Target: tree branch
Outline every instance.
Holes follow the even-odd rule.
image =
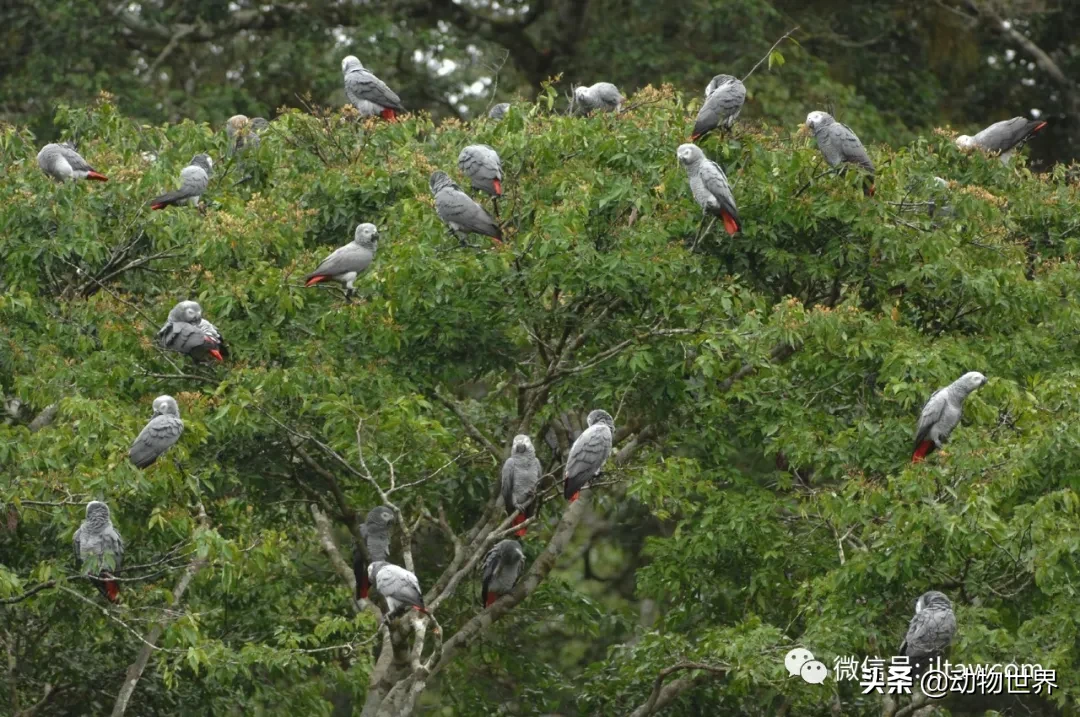
[[[682,662],[670,667],[662,669],[655,680],[652,691],[648,699],[630,713],[629,717],[647,717],[658,712],[684,692],[707,680],[725,676],[729,668],[725,665],[712,665],[703,663],[687,662]],[[702,671],[706,673],[698,676],[677,679],[665,685],[665,680],[674,673],[687,670]]]

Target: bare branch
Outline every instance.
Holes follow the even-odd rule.
[[[787,32],[776,41],[768,51],[752,68],[742,80],[744,83],[762,63],[767,59],[768,59],[777,46],[799,29],[798,25]]]
[[[652,691],[646,702],[639,706],[630,713],[629,717],[647,717],[659,711],[684,692],[706,680],[721,677],[727,674],[729,667],[725,665],[714,665],[692,662],[682,662],[670,667],[662,669],[655,680]],[[706,673],[695,677],[678,679],[665,685],[666,678],[679,671],[701,671]]]

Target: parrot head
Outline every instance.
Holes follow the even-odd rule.
[[[988,379],[981,372],[973,371],[964,374],[957,382],[960,387],[964,389],[966,393],[970,393],[986,384]]]
[[[527,435],[516,435],[513,441],[512,453],[520,455],[533,454],[535,453],[535,449],[531,440]]]
[[[354,243],[370,250],[374,251],[377,246],[378,238],[378,229],[374,224],[368,223],[362,223],[357,226],[354,233]]]
[[[207,174],[209,176],[211,172],[213,164],[212,160],[208,154],[198,154],[194,156],[189,164],[201,167]]]
[[[916,603],[915,611],[918,615],[924,608],[931,607],[945,609],[951,609],[951,602],[947,596],[938,591],[928,591],[919,597]]]
[[[360,70],[364,69],[363,66],[358,58],[350,55],[343,59],[341,65],[343,73],[347,73],[354,70]]]
[[[819,111],[813,111],[808,114],[806,120],[806,126],[809,130],[813,131],[821,127],[826,126],[834,121],[831,115],[825,112]]]
[[[677,156],[680,163],[686,167],[697,162],[703,157],[703,153],[701,149],[692,143],[684,143],[679,146],[677,150]]]
[[[385,506],[378,506],[370,511],[366,518],[366,523],[374,525],[381,525],[388,526],[393,525],[396,521],[396,517],[393,511],[389,508]]]
[[[969,150],[975,147],[974,139],[970,136],[966,135],[961,135],[956,138],[955,143],[961,150]]]
[[[270,127],[269,121],[261,117],[251,118],[249,126],[253,131],[260,132]]]
[[[587,418],[587,422],[590,427],[599,423],[606,425],[609,429],[614,430],[615,426],[614,421],[611,415],[605,411],[600,409],[597,409],[590,412]]]
[[[245,115],[239,114],[231,117],[226,124],[226,130],[227,134],[230,138],[243,131],[244,128],[248,125],[249,121]]]
[[[172,322],[184,322],[194,324],[198,324],[202,318],[201,306],[196,301],[187,300],[178,303],[170,313],[168,318]]]
[[[178,405],[173,397],[167,395],[163,395],[156,398],[153,403],[153,410],[154,416],[163,415],[169,415],[179,417],[179,412]]]
[[[369,582],[378,589],[377,576],[378,572],[385,566],[389,565],[389,563],[385,561],[378,561],[371,564],[368,569]]]
[[[109,519],[110,513],[108,506],[104,502],[98,501],[90,501],[86,507],[86,517],[88,518]]]
[[[446,173],[440,170],[436,170],[431,174],[429,182],[430,188],[433,194],[436,194],[444,188],[455,188],[457,186]]]

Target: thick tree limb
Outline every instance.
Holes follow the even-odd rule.
[[[713,665],[702,663],[682,662],[660,671],[654,682],[652,691],[647,701],[630,712],[629,717],[647,717],[660,711],[684,692],[707,680],[725,676],[729,668],[725,665]],[[668,677],[676,672],[693,670],[706,673],[693,677],[681,678],[665,684]]]

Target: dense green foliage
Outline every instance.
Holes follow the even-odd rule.
[[[0,120],[31,127],[40,138],[52,138],[65,128],[52,123],[56,103],[84,106],[102,89],[115,93],[123,113],[145,122],[207,121],[217,125],[233,114],[272,116],[281,107],[301,107],[304,96],[320,105],[345,104],[339,61],[353,53],[400,93],[406,108],[428,110],[438,117],[476,116],[497,101],[534,98],[544,80],[561,75],[564,96],[572,84],[612,81],[628,92],[667,81],[696,94],[719,71],[743,77],[779,36],[798,25],[797,46],[785,43],[783,69],[749,84],[745,115],[789,125],[802,119],[804,105],[831,106],[839,119],[860,128],[863,139],[900,144],[934,127],[951,124],[971,134],[994,121],[1039,110],[1052,124],[1031,150],[1040,165],[1073,159],[1080,151],[1080,89],[1074,79],[1080,71],[1080,55],[1072,47],[1080,4],[954,0],[922,3],[893,0],[679,0],[670,3],[646,0],[369,0],[363,3],[334,0],[152,0],[104,4],[86,0],[12,1],[0,9]]]
[[[732,138],[708,137],[702,147],[729,173],[744,231],[730,240],[716,228],[690,251],[701,216],[674,155],[701,98],[647,88],[631,113],[576,120],[553,112],[553,89],[500,122],[433,123],[421,114],[395,125],[289,112],[274,122],[258,150],[226,161],[224,135],[202,124],[139,125],[104,99],[88,111],[62,109],[55,121],[110,182],[54,185],[35,166],[38,144],[27,131],[6,126],[0,135],[0,328],[0,394],[21,400],[1,428],[0,635],[9,656],[4,709],[30,708],[52,686],[46,714],[106,713],[154,623],[167,626],[131,701],[134,714],[357,714],[372,692],[376,618],[352,611],[349,588],[319,538],[309,505],[328,513],[345,559],[360,516],[380,501],[366,471],[383,487],[424,480],[392,494],[415,531],[416,572],[427,590],[453,558],[449,532],[466,539],[495,496],[500,459],[517,431],[530,434],[553,475],[585,411],[602,406],[616,416],[619,455],[605,482],[569,511],[559,496],[547,501],[524,544],[530,564],[557,559],[556,568],[436,672],[416,703],[423,714],[626,714],[647,699],[659,670],[687,659],[727,669],[695,680],[665,708],[671,715],[882,714],[881,698],[861,695],[854,683],[813,685],[786,676],[782,655],[799,643],[830,665],[834,656],[894,655],[920,592],[941,588],[954,600],[959,626],[953,660],[971,663],[1037,662],[1057,669],[1059,690],[1026,706],[1041,715],[1080,704],[1078,578],[1080,441],[1080,296],[1074,188],[1061,167],[1048,176],[958,151],[944,132],[901,146],[870,145],[878,170],[876,199],[864,200],[858,175],[822,174],[814,141],[784,128],[739,126]],[[505,249],[460,249],[435,214],[426,181],[435,167],[456,175],[456,153],[471,141],[497,147],[506,167]],[[108,500],[129,552],[121,606],[107,610],[71,561],[71,538],[88,499]],[[983,371],[990,383],[970,398],[950,445],[920,466],[909,465],[914,422],[928,394],[969,370]],[[205,367],[155,348],[152,337],[176,301],[194,297],[234,347],[230,363]],[[353,302],[333,289],[303,289],[300,278],[364,220],[381,227],[380,249]],[[127,463],[126,451],[162,392],[176,396],[187,428],[177,447],[145,472]],[[145,204],[202,150],[217,158],[205,216],[190,208],[151,212]],[[447,644],[480,610],[472,571],[435,611]],[[31,431],[30,420],[52,403],[59,406],[51,425]],[[177,605],[170,596],[187,573],[195,577]]]

